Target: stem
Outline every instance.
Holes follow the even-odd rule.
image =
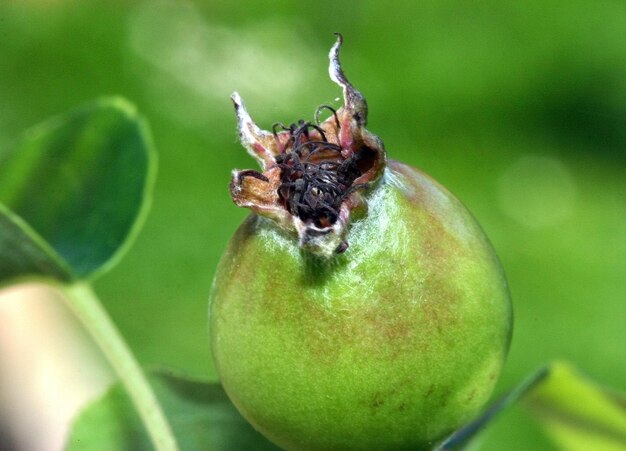
[[[173,433],[159,404],[149,384],[138,363],[114,324],[102,306],[96,294],[88,283],[80,282],[64,286],[63,291],[66,295],[70,307],[80,319],[101,349],[118,375],[134,404],[147,430],[153,444],[158,451],[174,451],[178,449]]]

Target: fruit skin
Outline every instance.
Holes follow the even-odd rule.
[[[227,393],[245,418],[276,444],[288,450],[372,450],[427,449],[476,415],[490,395],[502,367],[511,336],[512,314],[507,285],[496,255],[476,221],[455,197],[424,173],[390,160],[381,181],[368,195],[367,212],[353,218],[348,234],[349,250],[328,260],[317,258],[299,248],[295,239],[268,219],[252,214],[238,229],[218,267],[210,302],[210,337],[215,364]]]

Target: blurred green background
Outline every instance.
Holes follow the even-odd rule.
[[[622,1],[559,1],[523,2],[496,0],[473,2],[435,0],[394,2],[184,1],[129,1],[5,0],[0,3],[0,148],[10,146],[28,126],[106,94],[119,94],[133,101],[150,122],[160,160],[152,211],[138,240],[121,264],[97,281],[96,288],[142,364],[170,366],[204,378],[215,377],[207,345],[207,301],[214,270],[229,237],[247,213],[233,206],[227,190],[231,169],[256,166],[237,141],[230,92],[239,90],[257,123],[268,129],[274,121],[292,122],[300,118],[311,119],[314,108],[338,97],[341,91],[327,77],[327,54],[337,30],[344,34],[343,64],[348,77],[367,97],[370,109],[369,129],[384,139],[389,156],[425,170],[456,194],[478,218],[497,250],[509,279],[515,307],[515,329],[510,355],[497,391],[513,386],[540,365],[555,358],[569,359],[598,381],[626,390],[626,71],[626,3]],[[514,427],[509,433],[511,441],[520,439]]]

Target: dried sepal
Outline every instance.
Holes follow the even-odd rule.
[[[240,139],[249,153],[259,161],[264,173],[251,170],[235,171],[231,183],[231,192],[234,202],[239,206],[250,208],[256,213],[273,219],[280,227],[297,233],[300,247],[325,258],[344,251],[349,247],[345,237],[349,226],[351,210],[367,201],[365,193],[381,178],[385,165],[385,152],[381,140],[364,128],[367,118],[367,104],[365,98],[346,78],[339,60],[339,50],[343,41],[340,34],[329,55],[329,77],[343,89],[344,104],[338,111],[329,106],[319,107],[315,114],[315,122],[298,121],[287,126],[276,122],[271,132],[260,129],[251,118],[239,94],[233,93],[232,98],[237,114]],[[320,124],[317,117],[322,109],[328,109],[333,114]]]
[[[274,156],[279,153],[277,149],[276,143],[272,134],[259,128],[253,120],[247,110],[243,101],[238,93],[234,92],[231,96],[237,116],[238,122],[238,129],[240,140],[251,156],[255,157],[263,169],[269,166],[274,162]]]
[[[281,207],[278,201],[278,188],[280,185],[280,168],[274,167],[268,170],[263,174],[253,170],[233,171],[230,187],[231,196],[235,204],[240,207],[244,207],[252,209],[255,213],[281,221],[289,221],[289,215],[287,211]]]

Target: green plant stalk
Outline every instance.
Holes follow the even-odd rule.
[[[102,306],[96,294],[88,283],[81,282],[63,286],[64,291],[69,306],[80,319],[101,349],[118,375],[134,404],[142,420],[155,447],[159,451],[177,451],[178,447],[170,426],[153,392],[138,363],[119,332]]]

